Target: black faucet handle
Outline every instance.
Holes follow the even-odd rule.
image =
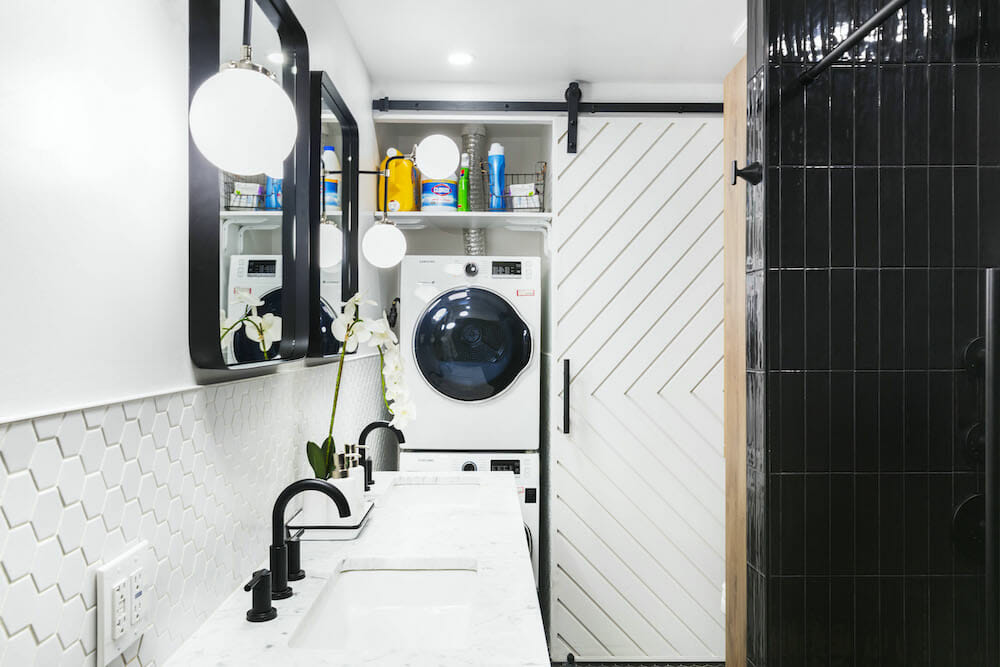
[[[246,617],[249,622],[262,622],[274,619],[277,615],[277,611],[271,604],[271,572],[267,569],[261,569],[254,572],[251,579],[244,587],[244,591],[252,591],[252,608],[247,611]]]

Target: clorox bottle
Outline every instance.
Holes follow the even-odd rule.
[[[412,160],[404,158],[392,160],[389,164],[389,158],[400,155],[399,151],[393,148],[389,148],[380,166],[380,171],[384,173],[388,165],[389,174],[387,178],[380,175],[378,193],[377,210],[382,211],[383,202],[388,188],[388,212],[409,211],[418,210],[416,200],[416,174]]]

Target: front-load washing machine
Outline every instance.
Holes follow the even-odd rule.
[[[529,451],[538,450],[540,399],[541,266],[538,257],[452,256],[406,256],[401,267],[400,341],[407,384],[419,414],[405,429],[406,450],[448,450]]]
[[[537,588],[538,582],[540,494],[539,457],[538,453],[485,452],[400,452],[399,471],[425,472],[478,471],[510,472],[514,475],[524,523],[525,536]]]
[[[263,300],[263,305],[257,308],[258,316],[270,313],[280,317],[282,313],[281,293],[282,281],[282,255],[234,255],[229,258],[229,279],[227,289],[228,298],[226,311],[229,318],[239,318],[244,314],[246,306],[238,297],[242,294],[251,296]],[[261,361],[265,360],[259,344],[246,336],[242,326],[235,330],[224,350],[224,357],[228,363],[241,363]],[[272,358],[277,351],[279,343],[275,341],[269,352]]]

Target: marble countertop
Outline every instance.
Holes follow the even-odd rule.
[[[209,665],[221,667],[351,665],[398,667],[406,666],[497,665],[549,666],[548,653],[513,475],[506,473],[479,472],[475,473],[376,473],[375,508],[361,536],[350,542],[302,542],[302,565],[307,578],[291,583],[295,593],[289,599],[273,601],[279,617],[265,623],[249,623],[244,619],[252,597],[240,586],[169,660],[168,666]],[[475,559],[478,584],[472,609],[470,644],[460,650],[425,650],[393,646],[393,627],[385,627],[384,642],[361,650],[346,650],[337,646],[337,627],[331,627],[329,648],[291,648],[288,642],[330,578],[346,559],[408,558]],[[478,504],[413,504],[393,501],[392,493],[406,485],[478,483]],[[266,567],[267,545],[261,543],[262,567]]]

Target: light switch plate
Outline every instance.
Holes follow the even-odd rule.
[[[147,541],[142,541],[130,547],[120,556],[97,569],[97,663],[99,667],[104,667],[137,641],[150,626],[152,591],[152,568],[155,564]]]

